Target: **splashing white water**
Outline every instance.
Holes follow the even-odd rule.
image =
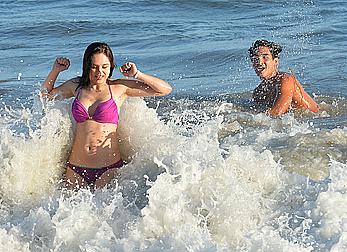
[[[238,145],[232,135],[224,139],[225,148],[221,148],[220,138],[221,117],[212,118],[196,125],[189,125],[189,134],[182,134],[184,125],[178,123],[175,113],[167,124],[161,121],[154,109],[148,108],[143,99],[129,99],[121,111],[119,134],[122,156],[129,163],[121,169],[119,178],[108,188],[92,192],[85,190],[70,192],[60,188],[59,181],[70,144],[73,126],[68,111],[68,104],[58,102],[46,107],[43,115],[38,116],[35,111],[15,111],[19,116],[26,113],[28,134],[14,132],[14,119],[2,120],[4,126],[1,132],[1,183],[0,234],[1,246],[19,251],[156,251],[161,250],[190,251],[216,251],[220,250],[251,251],[311,251],[321,247],[339,251],[346,247],[346,211],[338,206],[345,203],[345,175],[341,176],[347,168],[342,163],[331,161],[331,181],[313,182],[295,173],[286,172],[286,168],[269,149],[259,148],[261,141],[266,141],[284,136],[275,131],[259,136],[253,145]],[[312,133],[306,124],[291,129],[293,136]],[[340,136],[341,141],[347,137],[346,130],[341,129],[330,132]],[[41,119],[38,128],[29,127],[36,117]],[[259,122],[260,116],[253,118]]]

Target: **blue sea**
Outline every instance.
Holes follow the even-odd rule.
[[[311,1],[305,0],[277,1],[221,0],[126,0],[90,1],[8,0],[0,3],[0,225],[0,251],[335,251],[347,251],[347,128],[347,35],[346,2],[341,0]],[[118,65],[133,60],[141,71],[164,79],[173,86],[172,94],[158,98],[130,98],[121,109],[119,129],[122,156],[128,163],[109,187],[92,192],[87,190],[65,191],[61,181],[72,141],[74,124],[70,112],[71,101],[44,102],[38,94],[41,84],[49,72],[56,57],[63,56],[71,59],[71,68],[59,76],[58,83],[81,74],[83,53],[86,47],[93,41],[104,41],[112,47]],[[259,80],[251,66],[247,50],[256,39],[268,39],[281,44],[280,70],[292,72],[322,108],[318,114],[298,110],[290,112],[279,118],[271,118],[255,110],[251,95]],[[120,72],[115,72],[113,78],[121,77]]]

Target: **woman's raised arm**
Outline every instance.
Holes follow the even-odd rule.
[[[55,99],[56,98],[61,99],[68,98],[74,96],[74,92],[78,84],[78,82],[77,78],[72,79],[65,82],[61,85],[55,88],[54,85],[60,72],[64,71],[68,69],[70,65],[70,63],[69,59],[60,57],[56,59],[53,65],[52,69],[41,86],[41,95],[46,96],[51,99]]]

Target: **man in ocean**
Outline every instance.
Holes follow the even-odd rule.
[[[276,117],[288,112],[292,108],[302,108],[307,109],[313,112],[318,112],[319,108],[317,104],[304,90],[302,86],[296,78],[292,74],[278,71],[279,55],[282,50],[281,46],[273,42],[265,40],[256,40],[249,49],[249,55],[255,71],[262,81],[255,89],[253,93],[253,98],[256,103],[265,107],[268,115]]]

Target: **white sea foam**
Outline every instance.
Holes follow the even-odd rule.
[[[330,173],[331,182],[327,191],[320,194],[317,199],[317,207],[314,211],[314,217],[319,224],[319,225],[315,231],[327,244],[333,244],[331,251],[344,251],[347,247],[347,242],[346,238],[347,232],[347,183],[346,185],[347,177],[347,165],[331,160]]]
[[[10,111],[12,116],[1,131],[1,143],[0,151],[1,161],[0,166],[2,170],[0,177],[1,190],[3,197],[16,202],[25,201],[31,202],[40,198],[53,190],[61,176],[62,172],[62,162],[66,157],[66,152],[69,144],[71,144],[71,120],[66,114],[66,108],[65,104],[60,104],[60,106],[48,108],[41,112],[45,114],[36,129],[31,128],[31,120],[33,120],[33,112],[27,109],[19,111]],[[21,129],[26,129],[27,133],[20,132]]]
[[[220,143],[220,131],[223,119],[221,115],[210,119],[204,118],[203,123],[189,126],[189,134],[184,134],[184,125],[178,122],[183,118],[172,112],[170,120],[166,123],[159,119],[155,109],[148,108],[143,99],[128,99],[121,112],[119,132],[122,156],[129,163],[121,169],[120,176],[111,187],[93,192],[86,190],[70,192],[60,188],[59,181],[71,141],[72,123],[67,111],[68,104],[57,102],[46,107],[43,115],[34,110],[14,111],[12,117],[2,122],[5,127],[1,130],[1,173],[0,236],[1,246],[18,251],[181,251],[310,251],[320,248],[342,251],[346,246],[345,174],[346,164],[330,159],[331,180],[313,181],[295,172],[288,172],[285,164],[270,150],[261,146],[261,142],[288,137],[273,125],[274,132],[269,131],[251,144],[238,145],[234,138],[238,138],[234,131]],[[296,124],[292,131],[292,136],[309,135],[315,130],[305,123],[300,124],[288,118],[281,122],[271,122],[262,117],[263,124]],[[14,121],[26,113],[28,133],[14,132]],[[336,143],[346,143],[346,129],[336,129],[326,133],[336,137]],[[33,121],[42,118],[37,128],[31,127]],[[252,120],[259,122],[261,115]]]

